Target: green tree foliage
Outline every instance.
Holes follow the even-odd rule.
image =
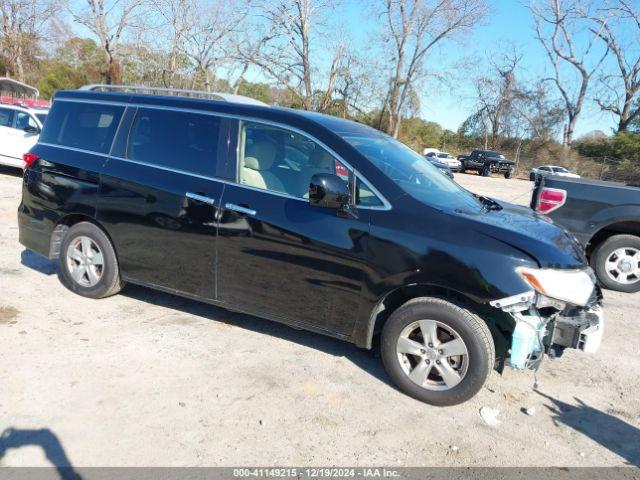
[[[85,74],[67,65],[55,62],[51,64],[45,69],[43,77],[38,84],[38,88],[43,99],[50,99],[57,90],[66,89],[76,89],[88,83],[87,78]]]
[[[636,168],[640,168],[640,132],[624,132],[616,135],[613,140],[612,145],[613,154],[615,158],[627,161],[636,166]]]
[[[412,117],[403,120],[400,128],[399,139],[417,151],[421,152],[424,147],[439,148],[442,146],[442,141],[444,130],[438,123],[426,121],[418,117]]]
[[[265,83],[260,83],[242,82],[238,90],[238,94],[250,97],[259,100],[268,104],[274,103],[274,98],[273,91],[271,86]]]

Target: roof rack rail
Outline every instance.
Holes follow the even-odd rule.
[[[229,93],[179,89],[155,87],[119,85],[99,84],[91,84],[80,87],[79,90],[88,91],[128,91],[140,93],[161,94],[169,95],[203,97],[207,98],[219,99],[223,101],[242,104],[262,106],[268,106],[268,104],[252,98],[240,95]]]

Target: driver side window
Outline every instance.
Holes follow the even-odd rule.
[[[285,194],[299,198],[308,198],[310,181],[313,175],[319,173],[335,174],[348,184],[350,178],[350,170],[319,144],[308,138],[295,132],[273,126],[243,121],[240,133],[240,147],[238,163],[238,183],[252,187]],[[382,202],[365,183],[357,179],[357,201],[360,206],[382,206]]]
[[[239,164],[239,183],[256,188],[263,189],[300,198],[308,198],[309,182],[312,176],[317,173],[327,173],[339,175],[347,183],[350,175],[347,168],[322,147],[308,138],[297,133],[276,127],[256,123],[244,122],[241,129]]]
[[[34,128],[38,128],[36,123],[34,119],[29,114],[24,112],[17,111],[14,117],[14,128],[20,130],[24,130],[28,127]]]

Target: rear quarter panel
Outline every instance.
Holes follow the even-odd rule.
[[[22,243],[41,254],[49,257],[49,246],[44,240],[50,236],[57,223],[67,216],[72,214],[95,218],[97,199],[100,186],[100,175],[106,159],[104,155],[43,144],[38,144],[30,150],[39,156],[38,162],[26,171],[23,182],[23,195],[19,210],[20,225],[25,234],[20,236]]]

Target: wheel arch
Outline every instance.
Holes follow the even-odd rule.
[[[507,355],[515,322],[511,316],[486,304],[479,303],[460,292],[452,289],[430,284],[412,284],[394,288],[379,298],[369,315],[365,338],[357,339],[356,344],[368,349],[373,348],[375,339],[392,313],[409,300],[422,297],[435,297],[442,298],[469,309],[480,316],[484,320],[492,334],[496,350],[496,362],[501,372]]]
[[[601,244],[612,236],[623,234],[639,236],[640,238],[640,220],[624,220],[610,223],[600,227],[591,237],[587,243],[587,245],[585,253],[589,258],[597,246]]]
[[[59,258],[62,242],[68,231],[71,227],[79,223],[84,222],[91,223],[101,230],[107,237],[113,247],[117,258],[117,253],[112,239],[107,230],[94,218],[88,215],[81,213],[73,213],[69,214],[66,214],[57,221],[52,231],[50,239],[49,256],[50,259]]]

